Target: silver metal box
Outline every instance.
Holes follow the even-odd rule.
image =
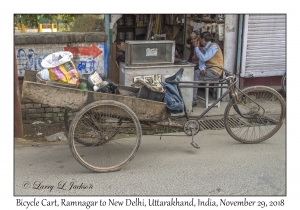
[[[142,41],[138,40],[140,41],[125,41],[126,48],[125,51],[125,62],[127,66],[131,66],[150,65],[173,64],[174,62],[175,48],[175,41],[168,40],[154,41]]]
[[[134,77],[144,75],[150,75],[157,74],[162,76],[162,81],[165,82],[165,76],[169,76],[175,73],[183,66],[184,70],[181,80],[184,81],[193,81],[194,79],[194,64],[190,64],[190,63],[183,65],[170,64],[168,65],[159,65],[137,66],[128,67],[124,62],[120,62],[119,67],[119,85],[127,86],[131,86],[134,82]],[[181,89],[188,115],[189,114],[191,114],[192,108],[193,92],[193,88],[183,88]],[[181,113],[182,116],[185,113]]]

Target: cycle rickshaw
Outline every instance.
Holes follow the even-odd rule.
[[[88,91],[83,91],[78,89],[50,84],[43,84],[35,81],[36,72],[32,71],[26,71],[23,84],[22,98],[23,97],[37,103],[47,104],[51,106],[57,106],[78,111],[69,124],[67,110],[65,113],[65,123],[68,130],[68,137],[70,150],[77,161],[86,168],[95,172],[108,172],[120,170],[130,162],[136,154],[141,142],[143,125],[150,127],[165,120],[170,116],[165,103],[132,97]],[[187,135],[192,137],[192,145],[196,148],[200,148],[194,141],[194,137],[201,129],[199,121],[212,107],[229,94],[230,99],[224,113],[223,121],[225,128],[231,137],[243,143],[258,143],[267,140],[277,132],[282,125],[285,118],[285,102],[282,96],[275,90],[269,87],[263,86],[255,86],[240,90],[235,86],[237,79],[235,75],[223,68],[216,66],[224,71],[225,77],[219,81],[215,82],[205,82],[213,84],[222,84],[217,88],[225,88],[228,90],[219,98],[198,117],[194,119],[190,118],[185,109],[185,123],[181,126],[181,130]],[[181,81],[181,77],[184,70],[182,67],[178,72],[171,77],[167,78],[165,82],[176,85],[181,96],[181,88],[208,87],[204,85],[199,85],[199,81]]]

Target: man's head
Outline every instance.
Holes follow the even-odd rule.
[[[204,32],[200,34],[200,45],[201,47],[205,47],[208,42],[212,40],[212,37],[210,33],[208,32]]]
[[[120,39],[118,40],[117,41],[117,49],[124,51],[125,51],[125,41]]]
[[[191,43],[192,42],[194,42],[198,39],[199,35],[198,31],[192,31],[190,34]]]

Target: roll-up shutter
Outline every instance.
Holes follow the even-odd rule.
[[[279,76],[283,75],[286,70],[286,14],[266,14],[260,15],[256,14],[244,15],[243,41],[241,75],[241,77],[260,77]]]

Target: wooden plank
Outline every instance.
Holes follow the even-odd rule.
[[[36,82],[36,77],[37,71],[27,70],[25,70],[24,80],[23,78],[24,81],[29,81]]]
[[[34,82],[24,81],[23,84],[22,97],[31,100],[36,103],[46,104],[52,107],[67,107],[74,110],[78,110],[82,108],[86,103],[88,96],[88,91],[83,91],[79,89],[62,87],[57,86]]]
[[[86,105],[99,100],[111,100],[118,101],[126,105],[134,111],[140,121],[150,121],[157,122],[163,120],[169,116],[165,103],[142,99],[137,98],[133,97],[102,93],[101,92],[85,91],[75,88],[65,87],[34,82],[30,81],[26,81],[25,79],[31,78],[32,80],[36,77],[30,72],[24,79],[23,86],[22,97],[31,100],[36,103],[46,104],[52,107],[67,107],[73,110],[79,110]]]
[[[111,48],[110,53],[111,53],[110,58],[110,70],[109,79],[114,82],[114,83],[119,84],[119,69],[116,62],[116,42],[115,42],[111,44]]]
[[[88,98],[88,102],[91,102],[99,100],[112,100],[117,101],[123,103],[128,106],[128,107],[134,111],[140,121],[151,121],[156,122],[166,118],[169,116],[167,110],[165,103],[148,100],[125,96],[111,94],[99,93],[91,92],[92,98]]]

